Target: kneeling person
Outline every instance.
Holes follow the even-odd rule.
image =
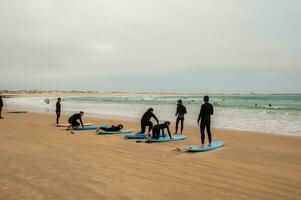
[[[164,129],[167,129],[168,134],[171,140],[172,138],[169,128],[170,122],[168,121],[166,121],[162,124],[158,124],[154,126],[153,125],[152,133],[152,137],[150,138],[159,139],[160,135],[160,132],[164,133],[163,134],[164,135],[165,135],[164,132]]]
[[[82,115],[83,117],[84,113],[83,111],[80,111],[80,113],[73,114],[69,119],[68,121],[71,125],[67,128],[69,129],[71,128],[73,129],[75,127],[79,127],[81,125],[83,128],[84,126],[82,120]],[[78,121],[79,119],[80,123]]]

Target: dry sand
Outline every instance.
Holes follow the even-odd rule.
[[[227,199],[290,199],[301,200],[301,137],[219,130],[214,130],[214,140],[224,140],[226,146],[214,151],[203,153],[183,153],[177,154],[171,151],[177,147],[182,148],[199,143],[199,135],[197,127],[189,127],[185,129],[188,139],[184,141],[156,144],[135,143],[135,141],[122,139],[122,135],[97,135],[92,131],[83,131],[73,135],[61,128],[54,127],[55,116],[48,114],[28,113],[24,114],[9,114],[6,109],[3,114],[5,119],[0,121],[0,200],[19,199],[68,199],[72,200],[95,199],[135,199],[139,200],[150,199],[170,199],[174,200],[191,199]],[[92,122],[98,124],[116,124],[120,122],[91,118],[85,118],[85,122]],[[138,132],[138,123],[122,121],[126,128],[132,128]],[[62,116],[62,122],[66,122],[67,116]]]

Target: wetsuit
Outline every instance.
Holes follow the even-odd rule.
[[[180,121],[181,123],[181,134],[182,134],[184,126],[184,115],[187,113],[186,108],[183,104],[181,104],[177,106],[177,110],[175,115],[177,116],[176,123],[176,134],[178,131],[178,125]]]
[[[121,127],[112,125],[112,126],[108,128],[102,127],[99,129],[106,131],[120,131],[121,129]]]
[[[200,113],[198,119],[198,124],[201,119],[200,128],[201,136],[201,140],[202,144],[204,144],[205,138],[205,127],[207,132],[209,143],[211,144],[212,139],[210,127],[211,121],[211,117],[209,116],[213,115],[213,108],[212,104],[208,103],[204,103],[201,107]]]
[[[84,127],[80,113],[77,113],[73,115],[69,118],[68,122],[71,124],[72,127],[77,127],[81,125],[83,127]],[[77,121],[78,119],[80,122],[80,123]]]
[[[2,118],[2,113],[3,101],[1,95],[0,97],[0,118]]]
[[[165,124],[158,124],[154,126],[152,130],[152,138],[157,139],[159,139],[161,130],[164,136],[164,129],[167,129],[167,131],[169,135],[169,136],[172,140],[171,134],[169,128],[169,126]]]
[[[141,132],[139,133],[145,133],[146,126],[149,126],[149,133],[152,130],[153,124],[150,120],[152,118],[154,118],[157,122],[158,124],[159,122],[159,121],[155,115],[154,115],[152,111],[148,110],[149,111],[146,111],[143,115],[141,119]]]
[[[57,116],[56,119],[56,123],[59,124],[59,120],[61,112],[61,105],[59,101],[57,101],[56,106],[56,110],[55,111]]]

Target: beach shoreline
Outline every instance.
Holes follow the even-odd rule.
[[[300,169],[301,165],[301,138],[293,136],[222,130],[213,130],[213,140],[222,140],[226,145],[222,148],[211,152],[191,154],[185,153],[178,154],[171,151],[176,148],[182,149],[192,145],[198,145],[200,140],[198,126],[187,126],[184,131],[189,139],[183,141],[160,144],[138,144],[130,140],[123,139],[121,135],[104,136],[96,135],[94,131],[87,131],[77,132],[73,135],[61,128],[55,127],[55,114],[31,113],[12,114],[6,108],[3,112],[4,119],[0,121],[0,169],[1,176],[0,199],[143,199],[211,199],[300,199],[301,195]],[[84,122],[90,122],[94,124],[114,124],[123,123],[126,128],[132,128],[134,132],[139,131],[140,123],[124,120],[112,120],[96,118],[84,117]],[[67,121],[67,116],[63,115],[61,120],[62,124]],[[172,123],[172,133],[174,128]]]

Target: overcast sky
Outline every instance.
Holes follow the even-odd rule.
[[[0,0],[0,89],[81,89],[107,91],[139,91],[204,92],[301,92],[300,76],[301,72],[301,0],[131,0]]]

